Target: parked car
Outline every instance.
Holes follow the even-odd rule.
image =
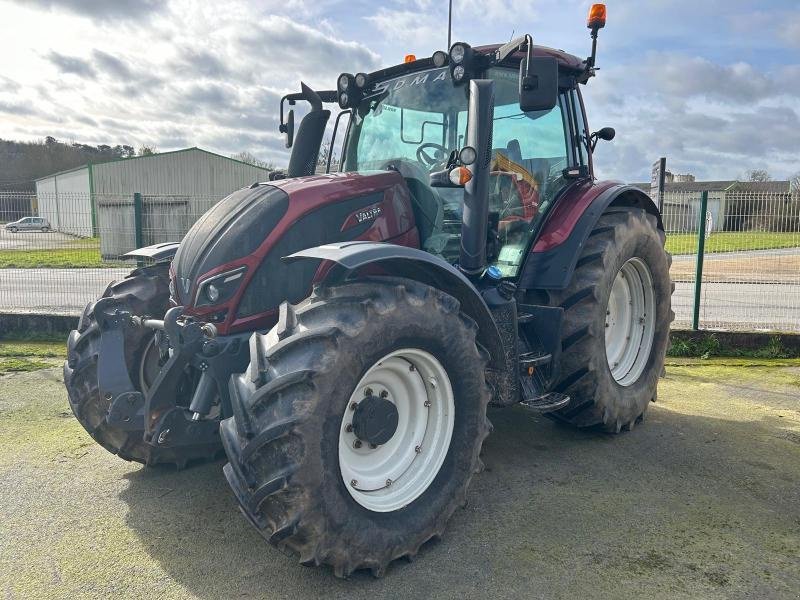
[[[47,232],[51,231],[51,225],[47,219],[40,217],[27,217],[5,224],[5,229],[11,233],[15,233],[19,231],[36,231]]]

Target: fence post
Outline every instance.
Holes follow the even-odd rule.
[[[698,237],[695,280],[692,329],[696,331],[699,327],[700,301],[702,282],[704,251],[706,232],[706,219],[708,200],[708,192],[704,191],[701,195],[701,200],[698,221]]]
[[[133,196],[134,208],[135,250],[144,247],[143,233],[142,216],[143,209],[141,193],[136,192]],[[143,261],[140,257],[137,261],[138,266],[143,266]]]

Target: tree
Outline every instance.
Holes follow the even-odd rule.
[[[274,170],[274,164],[257,158],[249,152],[243,151],[236,154],[231,155],[231,158],[251,165],[269,170]]]
[[[746,175],[747,181],[754,182],[767,182],[772,180],[772,178],[768,171],[764,169],[755,169],[747,172]]]
[[[790,177],[790,188],[793,193],[800,194],[800,171],[794,175],[795,176]]]
[[[158,150],[155,144],[146,145],[146,144],[139,147],[137,154],[139,156],[150,156],[156,154]]]

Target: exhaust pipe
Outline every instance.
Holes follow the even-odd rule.
[[[486,248],[488,228],[488,193],[492,145],[494,98],[494,80],[470,80],[470,87],[466,144],[476,150],[476,161],[469,167],[473,178],[465,185],[459,269],[466,274],[472,276],[482,274],[486,267]]]
[[[302,94],[311,106],[311,111],[305,115],[299,126],[288,165],[287,174],[290,178],[310,175],[314,175],[322,141],[330,114],[330,110],[324,110],[321,98],[317,93],[305,84],[301,83]]]

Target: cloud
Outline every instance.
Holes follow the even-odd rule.
[[[779,37],[791,46],[800,47],[800,15],[795,14],[790,16],[779,26],[778,31]]]
[[[103,51],[95,49],[92,54],[95,63],[100,71],[110,75],[115,78],[120,79],[129,79],[133,76],[131,70],[125,62],[119,58]]]
[[[351,72],[375,70],[379,61],[379,55],[360,42],[344,40],[307,25],[295,22],[286,17],[270,16],[240,31],[235,43],[236,56],[252,56],[263,57],[263,68],[273,71],[280,70],[284,75],[295,72],[318,79],[324,78],[332,83],[336,73],[346,69]]]
[[[682,56],[672,53],[655,53],[648,56],[643,66],[637,69],[637,75],[646,80],[650,88],[670,97],[683,99],[697,97],[703,97],[733,104],[751,103],[774,96],[779,89],[778,82],[774,80],[766,73],[745,62],[738,62],[728,65],[722,65],[701,57]]]
[[[68,74],[73,74],[86,79],[95,79],[97,75],[92,65],[86,60],[76,57],[64,55],[52,50],[47,56],[47,59],[63,73]]]
[[[128,20],[146,20],[161,12],[167,6],[167,0],[20,0],[14,0],[19,4],[27,6],[34,6],[60,12],[68,12],[100,21],[106,21],[123,19]]]

